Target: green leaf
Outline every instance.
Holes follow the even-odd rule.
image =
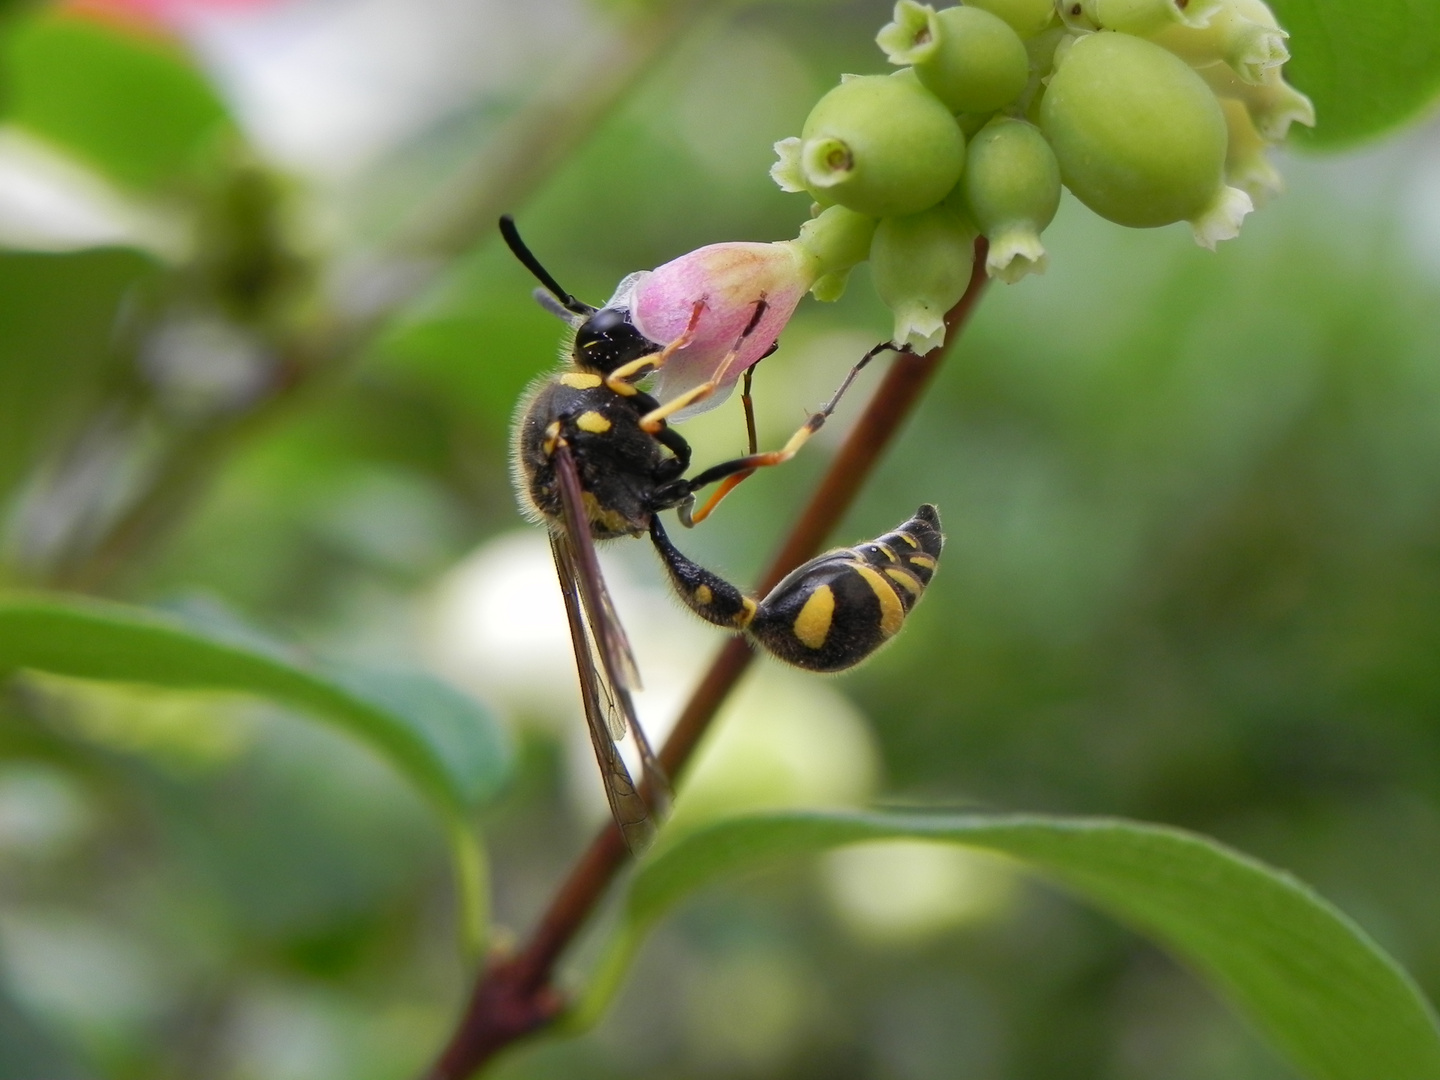
[[[1209,981],[1308,1076],[1316,1080],[1431,1080],[1440,1077],[1440,1031],[1434,1011],[1404,971],[1349,919],[1292,877],[1197,835],[1170,828],[1115,820],[973,815],[934,817],[847,813],[784,813],[734,819],[685,835],[641,865],[631,885],[624,926],[601,973],[602,992],[612,986],[645,928],[690,892],[707,883],[767,863],[856,842],[904,838],[953,842],[1015,856],[1169,949]]]
[[[1440,4],[1428,0],[1270,0],[1278,19],[1290,35],[1289,47],[1292,57],[1285,70],[1287,80],[1314,100],[1318,122],[1313,132],[1296,129],[1298,141],[1320,148],[1338,148],[1384,132],[1415,116],[1440,94]]]
[[[333,721],[368,743],[449,813],[463,813],[493,796],[507,777],[510,760],[509,744],[497,722],[474,702],[440,682],[417,673],[334,667],[315,663],[247,628],[171,616],[127,606],[73,598],[23,594],[0,596],[0,671],[30,669],[62,675],[190,690],[236,691],[264,696]]]
[[[120,250],[101,250],[67,254],[0,253],[0,501],[79,407],[100,378],[118,311],[133,287],[156,271],[153,263],[137,253]]]
[[[206,80],[175,43],[139,30],[81,15],[44,11],[14,27],[7,35],[3,57],[7,85],[6,118],[63,145],[121,183],[141,188],[154,186],[190,168],[207,145],[229,124],[227,111]]]

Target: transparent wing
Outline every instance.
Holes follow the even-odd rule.
[[[584,711],[604,790],[614,819],[631,850],[641,851],[653,837],[654,827],[648,803],[638,791],[612,736],[618,706],[597,662],[598,650],[591,636],[582,609],[576,565],[568,537],[552,532],[551,545],[569,623]]]
[[[578,468],[567,444],[559,442],[553,458],[561,498],[563,531],[551,533],[552,550],[565,599],[588,725],[612,812],[633,850],[642,846],[654,827],[646,798],[638,791],[614,743],[628,731],[634,732],[651,798],[663,806],[670,798],[669,782],[636,718],[630,690],[639,684],[633,655],[604,583],[586,515]]]

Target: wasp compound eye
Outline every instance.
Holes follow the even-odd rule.
[[[640,357],[660,351],[661,346],[645,337],[631,322],[628,312],[614,308],[605,308],[596,312],[581,323],[576,334],[575,346],[577,361],[585,367],[607,373]]]

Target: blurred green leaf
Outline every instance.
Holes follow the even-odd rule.
[[[1404,971],[1354,923],[1295,879],[1198,835],[1166,827],[1115,820],[1018,816],[917,817],[850,813],[786,813],[729,820],[686,835],[642,864],[631,886],[624,927],[596,985],[602,991],[614,982],[644,930],[687,894],[708,883],[770,862],[857,842],[904,838],[954,842],[1019,858],[1173,951],[1208,979],[1308,1076],[1318,1080],[1431,1080],[1440,1075],[1440,1030],[1433,1010]]]
[[[14,27],[4,44],[3,61],[7,76],[6,118],[65,146],[119,182],[138,187],[152,187],[184,171],[216,133],[228,124],[227,111],[204,77],[175,43],[121,25],[47,10]]]
[[[1286,79],[1313,99],[1318,119],[1315,131],[1299,133],[1299,140],[1317,147],[1338,148],[1388,130],[1415,115],[1440,94],[1440,7],[1431,0],[1368,0],[1362,5],[1344,0],[1272,0],[1275,13],[1290,35],[1291,60],[1285,68]]]
[[[422,674],[334,667],[313,663],[250,629],[172,617],[137,608],[82,599],[23,594],[0,598],[0,671],[23,668],[76,677],[149,684],[176,689],[230,691],[256,694],[326,717],[368,743],[446,810],[464,812],[496,794],[509,772],[510,752],[504,734],[490,714],[456,691]]]
[[[137,253],[121,250],[101,250],[68,254],[0,253],[0,499],[22,475],[34,457],[96,383],[121,303],[131,288],[154,270],[154,264]]]

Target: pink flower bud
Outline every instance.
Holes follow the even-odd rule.
[[[770,243],[729,242],[701,247],[658,268],[628,277],[608,306],[628,308],[633,323],[645,337],[664,346],[687,332],[698,303],[703,303],[689,343],[677,351],[659,371],[652,393],[665,402],[713,378],[721,384],[713,396],[677,414],[680,419],[716,406],[726,398],[741,375],[771,348],[800,300],[822,271],[821,260],[793,241]],[[761,300],[766,304],[758,323],[745,334]]]

